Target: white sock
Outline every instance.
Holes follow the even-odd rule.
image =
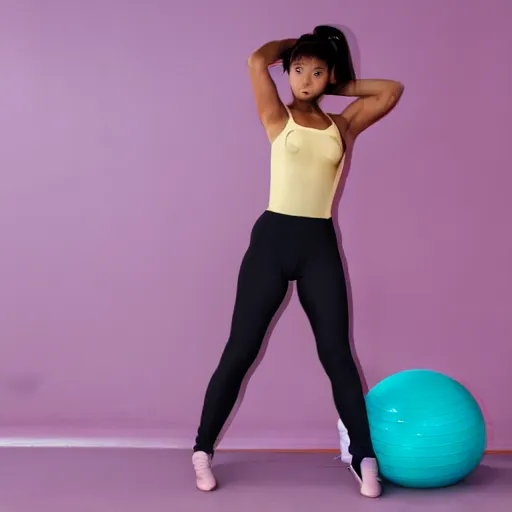
[[[338,419],[337,426],[339,435],[340,443],[340,449],[341,455],[340,457],[343,462],[349,464],[352,462],[352,456],[349,451],[350,439],[346,428],[340,419]]]

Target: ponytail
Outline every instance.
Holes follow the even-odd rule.
[[[319,39],[324,41],[328,41],[335,51],[334,73],[335,73],[336,86],[343,86],[356,79],[356,77],[349,45],[346,37],[343,32],[335,27],[326,25],[321,25],[314,28],[313,35]]]

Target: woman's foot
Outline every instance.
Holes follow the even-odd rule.
[[[357,460],[353,460],[349,468],[351,472],[359,483],[360,485],[360,491],[363,496],[371,498],[376,498],[380,496],[382,491],[378,471],[378,466],[376,458],[363,458],[358,464]]]
[[[211,469],[212,465],[212,457],[208,454],[201,451],[196,451],[192,457],[192,461],[196,477],[196,485],[199,490],[204,491],[211,491],[215,489],[217,485],[216,480]]]

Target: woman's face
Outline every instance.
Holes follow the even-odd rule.
[[[321,97],[330,81],[330,74],[327,65],[324,61],[311,57],[305,57],[293,61],[290,66],[289,79],[290,85],[293,93],[296,98],[305,101],[311,101]]]

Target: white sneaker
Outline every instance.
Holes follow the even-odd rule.
[[[374,458],[364,458],[361,462],[360,471],[361,469],[361,475],[360,477],[351,465],[349,469],[359,483],[360,485],[360,491],[363,496],[371,498],[378,498],[381,494],[382,490],[379,477],[377,460]]]
[[[210,455],[201,451],[196,451],[192,457],[192,461],[196,476],[196,485],[199,490],[204,491],[211,491],[215,489],[217,485],[216,480],[211,469],[212,465],[212,459]]]

